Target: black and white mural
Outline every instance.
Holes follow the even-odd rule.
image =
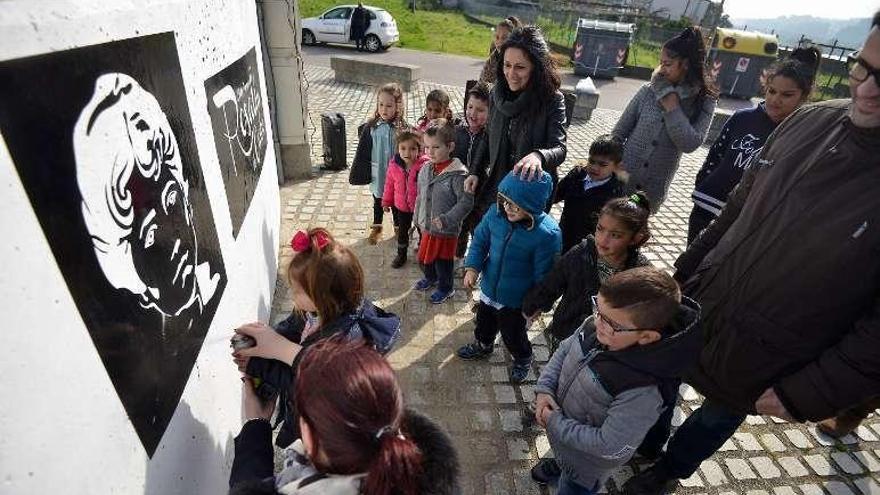
[[[0,129],[19,176],[69,290],[118,395],[148,455],[152,456],[175,410],[226,285],[226,275],[196,145],[173,32],[164,33],[52,53],[0,63]],[[47,360],[55,353],[69,352],[45,342]],[[77,370],[70,370],[71,383],[77,380]],[[72,331],[74,324],[57,332]]]
[[[256,52],[254,47],[243,56],[205,82],[208,111],[211,118],[214,137],[221,173],[225,186],[232,224],[233,234],[236,238],[255,192],[262,168],[267,146],[266,122],[264,114]]]

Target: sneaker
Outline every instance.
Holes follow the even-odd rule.
[[[524,382],[529,372],[530,368],[530,363],[520,364],[514,363],[511,368],[510,375],[510,382],[517,384]]]
[[[430,295],[430,302],[433,304],[440,304],[444,302],[448,299],[452,297],[454,293],[454,290],[450,290],[445,292],[438,289]]]
[[[531,470],[531,476],[534,481],[541,485],[544,485],[554,483],[558,480],[561,474],[561,470],[557,462],[552,458],[546,458],[540,460]]]
[[[467,360],[483,359],[489,357],[493,351],[493,346],[486,346],[479,342],[476,341],[461,347],[457,351],[458,357]]]
[[[622,487],[622,492],[627,495],[661,495],[671,493],[675,488],[679,480],[670,474],[661,464],[655,464],[646,470],[630,478]]]
[[[424,278],[414,284],[413,289],[421,291],[426,291],[430,289],[436,285],[437,281],[435,280],[431,280]]]

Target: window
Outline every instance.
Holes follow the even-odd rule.
[[[343,7],[341,8],[337,8],[329,11],[324,14],[323,18],[327,20],[331,20],[347,19],[350,17],[352,9],[347,7]]]

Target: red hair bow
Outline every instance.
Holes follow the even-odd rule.
[[[311,248],[311,242],[314,241],[318,248],[318,250],[321,250],[329,244],[330,240],[326,233],[322,231],[318,231],[311,235],[304,231],[298,231],[293,237],[290,244],[293,250],[298,253],[309,251]]]

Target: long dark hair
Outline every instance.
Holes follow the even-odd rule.
[[[663,49],[667,51],[670,57],[687,61],[688,65],[685,75],[685,82],[700,88],[700,96],[718,97],[718,92],[706,66],[706,49],[705,42],[699,28],[695,27],[687,27],[681,33],[663,43]]]
[[[401,390],[391,366],[380,354],[362,341],[351,341],[341,337],[334,337],[315,344],[308,349],[299,366],[293,394],[301,416],[313,434],[314,450],[324,452],[324,456],[313,456],[311,460],[320,473],[343,474],[367,473],[363,486],[363,495],[418,494],[418,478],[422,471],[422,454],[403,427],[404,408]]]
[[[526,26],[514,30],[502,46],[500,50],[499,64],[496,69],[496,87],[503,97],[507,98],[512,95],[504,74],[504,54],[508,48],[519,48],[527,55],[534,67],[529,80],[529,88],[534,92],[533,107],[540,105],[551,100],[561,85],[561,80],[555,60],[551,57],[549,48],[540,29],[535,26]]]
[[[802,97],[806,100],[812,91],[821,60],[821,53],[819,49],[813,45],[809,47],[801,47],[794,49],[790,55],[785,59],[775,63],[771,66],[767,80],[768,82],[778,75],[792,80],[803,93]]]

